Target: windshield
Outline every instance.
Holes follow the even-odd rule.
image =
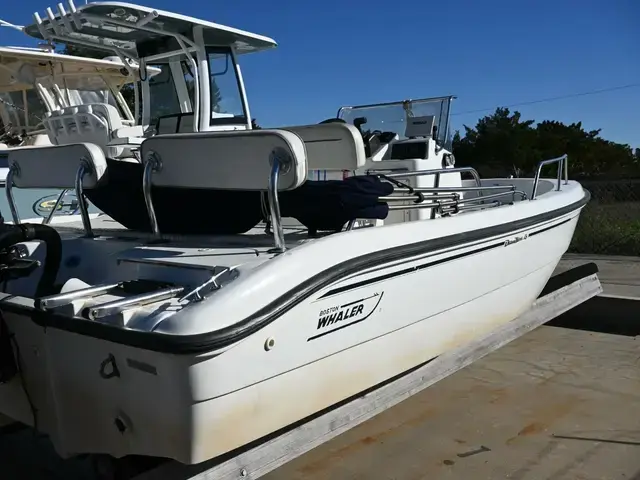
[[[357,118],[365,117],[367,122],[362,125],[362,130],[372,132],[378,130],[382,132],[392,132],[398,134],[400,139],[407,138],[405,134],[407,116],[413,117],[428,116],[435,116],[435,124],[437,128],[435,139],[437,143],[447,149],[451,151],[452,135],[449,125],[450,108],[451,100],[455,97],[440,97],[436,98],[425,99],[349,107],[341,107],[337,116],[352,125]]]
[[[180,105],[172,75],[171,69],[168,63],[158,64],[149,65],[160,69],[160,73],[152,77],[148,80],[150,96],[149,104],[150,112],[150,117],[149,124],[154,126],[157,122],[159,117],[180,113],[181,111]]]
[[[126,118],[110,88],[102,77],[98,75],[89,75],[83,74],[86,76],[64,75],[49,76],[39,79],[39,83],[45,88],[49,95],[56,103],[55,108],[62,108],[63,103],[69,106],[76,106],[91,103],[107,103],[117,108],[122,118]]]
[[[242,100],[242,96],[234,61],[228,49],[208,47],[207,51],[209,63],[210,79],[211,116],[210,125],[247,124],[247,117]]]
[[[194,111],[195,93],[195,78],[191,62],[181,53],[167,57],[165,61],[151,63],[147,66],[158,68],[160,72],[148,80],[150,96],[149,101],[149,125],[157,125],[158,119],[162,117],[174,117]],[[216,126],[246,124],[247,119],[235,65],[229,48],[207,47],[207,56],[209,65],[210,81],[210,113],[209,125]]]
[[[148,81],[150,96],[148,108],[150,113],[149,125],[156,125],[160,117],[175,115],[193,110],[194,102],[194,80],[191,70],[190,63],[183,59],[178,60],[179,57],[185,57],[183,55],[171,59],[164,63],[156,63],[148,65],[161,70],[158,74],[151,77]],[[174,74],[178,76],[180,85],[176,85]],[[185,78],[183,82],[181,77]]]

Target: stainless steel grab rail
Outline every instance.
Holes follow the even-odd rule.
[[[84,299],[88,299],[105,294],[121,286],[123,282],[115,282],[92,286],[63,293],[55,294],[41,298],[36,300],[36,308],[43,311],[48,309],[52,309],[60,306],[69,304],[75,300]]]
[[[522,191],[518,190],[513,189],[513,190],[486,195],[481,197],[477,197],[465,199],[463,199],[458,203],[463,204],[481,202],[491,199],[496,198],[507,195],[512,195],[512,202],[515,201],[515,195],[520,195],[521,199],[526,199],[527,197],[526,193]]]
[[[85,317],[91,320],[95,320],[119,313],[128,308],[139,307],[153,303],[173,298],[180,294],[184,291],[184,287],[169,287],[137,295],[130,296],[100,304],[93,305],[85,309]]]
[[[517,190],[516,184],[506,185],[489,185],[483,186],[478,172],[472,167],[460,167],[426,170],[395,172],[389,169],[369,169],[367,173],[391,179],[396,178],[408,178],[426,175],[436,175],[436,179],[441,174],[470,172],[475,180],[476,186],[470,187],[456,186],[442,187],[438,186],[430,187],[406,187],[396,186],[394,190],[395,195],[380,197],[381,201],[387,202],[414,201],[412,205],[388,205],[390,211],[421,209],[432,209],[432,213],[439,212],[445,214],[461,211],[495,207],[502,204],[496,198],[508,195],[512,196],[511,203],[516,201],[516,195],[520,196],[523,201],[529,197],[523,190]],[[558,162],[557,186],[556,190],[561,191],[562,177],[564,171],[564,183],[568,185],[568,154],[559,157],[542,161],[538,164],[532,188],[531,201],[536,198],[543,166]],[[477,197],[460,199],[458,194],[465,192],[478,192]]]
[[[374,174],[383,175],[389,178],[406,178],[427,175],[435,175],[451,173],[462,173],[467,172],[471,174],[474,178],[478,187],[481,187],[481,180],[477,170],[472,167],[458,167],[454,168],[447,168],[427,170],[410,171],[395,173],[383,173],[390,170],[372,169],[367,170],[366,174]]]
[[[562,174],[564,170],[564,181],[565,185],[568,184],[568,155],[565,154],[559,157],[541,161],[538,164],[534,181],[530,200],[535,200],[536,198],[542,168],[546,165],[554,163],[558,163],[557,184],[557,191],[561,191],[562,178]]]
[[[412,188],[413,192],[428,193],[436,193],[459,192],[476,192],[498,190],[514,190],[516,189],[515,185],[490,185],[485,186],[477,186],[471,187],[459,186],[437,187],[420,187]],[[397,187],[393,190],[396,191],[409,192],[410,189]]]

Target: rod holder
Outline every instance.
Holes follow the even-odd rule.
[[[37,27],[44,40],[50,40],[50,36],[49,34],[46,30],[44,26],[41,18],[38,12],[35,12],[33,16]]]
[[[62,22],[69,33],[73,33],[73,27],[68,15],[62,3],[61,2],[57,4],[58,11]]]
[[[153,10],[143,17],[136,22],[135,25],[137,27],[141,27],[152,21],[158,17],[159,15],[157,11]]]
[[[68,0],[69,9],[73,22],[78,30],[82,29],[82,24],[80,20],[74,3],[73,0]]]
[[[62,33],[59,26],[51,7],[47,7],[46,9],[46,13],[50,23],[56,35],[61,35]]]

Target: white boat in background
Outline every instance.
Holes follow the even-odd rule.
[[[83,222],[54,225],[5,225],[0,228],[1,281],[6,280],[0,306],[2,314],[0,412],[48,434],[59,454],[140,455],[171,458],[191,465],[219,456],[350,398],[480,336],[526,311],[542,290],[569,245],[581,211],[590,196],[577,182],[568,179],[566,155],[541,163],[533,178],[481,179],[472,168],[457,166],[447,144],[451,97],[341,108],[337,119],[310,125],[253,130],[239,60],[241,54],[273,48],[276,42],[263,36],[177,14],[119,2],[101,2],[52,13],[25,29],[36,38],[112,49],[144,66],[157,66],[171,75],[176,102],[155,119],[155,135],[127,138],[127,145],[138,145],[141,163],[115,158],[109,148],[110,131],[81,144],[60,134],[57,145],[10,151],[8,187],[18,190],[43,187],[76,188],[78,198],[88,198],[105,213],[92,221],[80,201]],[[541,178],[543,165],[558,164],[558,178]],[[194,88],[189,94],[182,61],[189,65]],[[150,95],[148,79],[141,79],[141,98]],[[337,180],[318,180],[314,172],[330,172]],[[150,110],[145,110],[142,126],[153,124]],[[76,113],[62,115],[63,124]]]
[[[142,130],[136,129],[137,121],[122,93],[123,86],[135,83],[139,75],[137,64],[130,62],[125,66],[119,57],[111,56],[101,59],[86,58],[58,53],[49,48],[0,47],[0,182],[3,187],[8,173],[8,153],[11,148],[50,145],[57,144],[56,131],[59,127],[56,121],[56,115],[65,110],[91,111],[93,105],[108,105],[102,110],[109,111],[110,117],[101,116],[103,122],[116,123],[128,133],[132,131],[141,134]],[[47,223],[52,220],[50,216],[57,201],[55,222],[66,221],[78,217],[78,203],[73,191],[63,192],[59,189],[39,189],[32,191],[16,191],[15,205],[18,217]],[[0,211],[8,213],[10,209],[5,195],[0,195]],[[84,134],[91,141],[91,134],[85,129],[77,138],[82,141]],[[150,69],[152,77],[160,72],[155,69]]]

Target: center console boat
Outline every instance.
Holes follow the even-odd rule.
[[[8,156],[10,149],[57,144],[66,132],[71,132],[77,141],[94,139],[93,130],[102,128],[106,125],[119,135],[128,134],[133,130],[142,134],[142,130],[136,129],[137,121],[132,111],[139,101],[130,101],[131,107],[122,93],[127,88],[133,93],[132,85],[136,82],[139,75],[138,65],[130,62],[125,63],[115,55],[97,59],[61,54],[50,48],[0,47],[0,184],[4,189],[8,172]],[[78,219],[78,202],[72,190],[46,188],[15,191],[13,200],[9,201],[3,191],[0,197],[0,211],[9,213],[13,207],[18,219],[48,223]],[[77,124],[62,124],[61,117],[64,112],[74,112],[84,120]],[[148,69],[152,77],[160,72],[155,69]],[[111,152],[115,156],[127,153],[121,152]],[[98,211],[92,205],[91,211],[94,215]]]
[[[190,465],[216,457],[333,406],[454,349],[519,316],[533,304],[568,247],[581,211],[590,197],[580,184],[569,179],[566,155],[541,162],[532,178],[480,178],[472,167],[457,166],[448,142],[450,97],[341,108],[337,117],[318,124],[253,129],[239,61],[243,54],[274,48],[276,43],[267,37],[174,13],[118,2],[101,2],[52,13],[25,29],[36,38],[103,48],[147,66],[160,67],[173,101],[144,111],[142,125],[153,126],[153,134],[126,137],[126,146],[137,152],[132,162],[114,156],[106,132],[90,141],[59,136],[57,145],[10,151],[11,189],[74,188],[79,199],[88,199],[105,214],[91,220],[81,200],[82,222],[46,225],[21,224],[0,226],[2,344],[0,412],[48,434],[59,454],[139,455],[171,458]],[[547,163],[557,165],[557,177],[543,178],[540,172]],[[142,78],[141,99],[150,98],[152,84]]]

